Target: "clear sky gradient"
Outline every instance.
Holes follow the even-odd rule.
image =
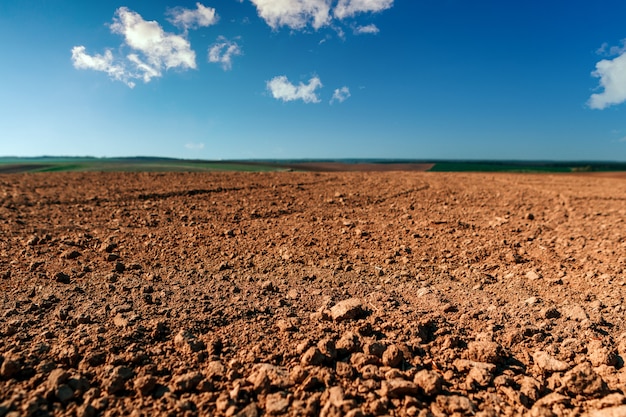
[[[360,158],[457,159],[626,160],[626,2],[622,0],[579,1],[425,0],[275,0],[129,1],[1,0],[0,5],[0,155],[154,156],[209,159]]]

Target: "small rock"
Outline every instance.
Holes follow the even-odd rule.
[[[131,378],[133,374],[132,370],[124,366],[119,366],[114,368],[110,375],[103,381],[102,387],[110,394],[115,394],[125,389],[125,381]]]
[[[565,362],[559,360],[553,357],[549,354],[547,352],[539,350],[532,355],[534,363],[544,372],[560,372],[565,371],[569,369],[569,365]]]
[[[337,321],[352,320],[357,319],[363,316],[365,312],[363,308],[363,305],[361,300],[357,298],[353,298],[345,300],[339,302],[334,306],[330,309],[332,320]]]
[[[302,355],[301,360],[301,364],[304,366],[310,366],[308,365],[317,366],[322,365],[328,358],[316,347],[311,347]]]
[[[354,375],[354,369],[350,364],[343,362],[337,362],[336,365],[336,372],[338,376],[346,378],[352,378]]]
[[[530,280],[537,280],[541,278],[541,275],[534,270],[531,270],[526,273],[526,278]]]
[[[384,352],[382,358],[383,365],[391,367],[398,367],[402,362],[404,358],[403,353],[395,344],[391,344]]]
[[[353,332],[349,331],[344,333],[340,339],[336,342],[335,346],[340,356],[345,356],[352,353],[356,352],[360,349],[362,344],[360,336]]]
[[[581,322],[589,319],[589,317],[585,310],[579,305],[571,305],[562,307],[562,312],[568,319],[577,321]]]
[[[241,410],[234,415],[234,417],[258,417],[259,414],[257,405],[254,402],[249,404]]]
[[[434,396],[440,394],[442,390],[443,379],[437,372],[429,370],[424,369],[417,372],[414,377],[414,383],[423,391],[426,396]]]
[[[286,389],[292,385],[288,371],[283,367],[273,365],[266,363],[255,364],[247,381],[255,385],[258,380],[266,378],[268,386],[270,386],[279,389]]]
[[[54,389],[64,383],[70,378],[70,373],[65,370],[60,368],[56,368],[50,372],[49,376],[47,381],[49,386]]]
[[[113,318],[113,322],[115,326],[120,327],[127,327],[129,324],[129,319],[125,317],[122,313],[119,313]]]
[[[205,343],[197,338],[196,336],[189,332],[184,330],[180,330],[177,334],[174,339],[174,344],[177,350],[185,354],[189,354],[200,351],[206,349]]]
[[[156,386],[157,381],[155,377],[151,375],[148,375],[137,378],[134,382],[134,386],[135,390],[143,396],[147,396]]]
[[[612,366],[616,366],[618,363],[618,355],[615,349],[603,345],[602,341],[598,340],[591,340],[587,346],[587,355],[589,360],[594,367],[597,367],[603,365]]]
[[[382,357],[387,348],[386,344],[380,341],[372,341],[374,342],[367,343],[363,348],[364,353],[375,356],[379,358],[383,358]]]
[[[293,320],[285,319],[281,319],[276,322],[276,327],[282,332],[293,332],[298,330],[298,329]]]
[[[11,378],[18,374],[21,370],[21,365],[19,361],[5,358],[0,367],[0,377],[7,378],[5,379]]]
[[[456,395],[445,396],[443,395],[439,395],[431,406],[436,414],[452,416],[450,415],[473,415],[475,410],[475,406],[470,399],[464,396]]]
[[[282,392],[276,392],[278,393],[268,394],[266,398],[266,406],[265,410],[267,414],[272,415],[280,415],[285,414],[289,407],[290,401],[286,394]]]
[[[184,374],[177,377],[173,381],[176,388],[176,391],[181,392],[188,392],[194,390],[198,385],[203,378],[202,374],[198,372],[191,372]]]
[[[484,340],[479,340],[468,343],[468,356],[470,360],[478,362],[493,363],[493,364],[501,362],[503,358],[502,347],[498,344],[496,342]]]
[[[381,393],[383,397],[398,398],[403,397],[407,395],[413,396],[417,395],[418,391],[418,387],[415,383],[401,379],[394,379],[386,381],[382,381],[381,389]]]
[[[318,342],[317,346],[321,353],[327,357],[327,358],[334,359],[337,357],[337,352],[335,342],[332,338],[324,338]]]
[[[564,375],[561,382],[567,391],[573,395],[578,395],[591,396],[596,398],[607,393],[608,388],[604,380],[597,374],[593,370],[592,365],[588,362],[583,362],[573,368]]]
[[[207,365],[205,372],[206,377],[213,380],[220,380],[224,378],[225,372],[225,368],[221,361],[210,361]]]

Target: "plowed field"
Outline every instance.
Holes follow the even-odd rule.
[[[475,174],[408,172],[290,173],[73,173],[0,175],[0,416],[145,416],[168,415],[262,416],[277,415],[306,416],[518,416],[626,416],[626,307],[626,179],[620,176]]]

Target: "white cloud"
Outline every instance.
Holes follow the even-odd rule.
[[[112,32],[123,35],[128,46],[144,54],[149,64],[156,70],[179,67],[184,68],[196,68],[195,53],[191,48],[189,42],[185,37],[165,32],[157,21],[146,21],[137,13],[132,11],[125,7],[117,9],[115,21],[110,27]]]
[[[333,12],[338,19],[343,19],[347,17],[351,17],[359,13],[374,12],[379,12],[391,8],[393,4],[393,0],[339,0],[339,1]]]
[[[595,52],[599,55],[608,56],[612,56],[619,55],[626,52],[626,39],[623,39],[618,46],[609,46],[609,44],[605,42]]]
[[[190,150],[200,150],[204,149],[205,145],[204,143],[195,143],[191,142],[193,143],[188,143],[184,145],[185,147],[186,148]]]
[[[105,72],[113,79],[124,82],[131,88],[135,86],[134,82],[130,81],[131,78],[123,65],[114,63],[114,58],[112,53],[110,50],[106,50],[104,55],[97,54],[95,55],[90,55],[85,52],[86,50],[85,46],[76,46],[72,48],[72,58],[73,64],[76,69],[90,69]]]
[[[219,18],[214,8],[207,7],[198,2],[196,5],[196,10],[193,10],[180,7],[177,7],[169,11],[171,18],[168,20],[173,24],[184,29],[184,30],[193,29],[200,27],[207,27],[216,24]]]
[[[187,69],[196,69],[195,54],[188,40],[183,36],[165,32],[157,21],[146,21],[137,13],[132,11],[125,7],[120,7],[116,12],[113,22],[110,26],[111,32],[124,36],[126,46],[132,50],[124,59],[115,59],[111,51],[107,50],[104,55],[87,55],[84,46],[77,46],[72,49],[72,59],[75,69],[90,69],[106,72],[111,78],[124,82],[131,88],[135,86],[133,79],[140,79],[147,83],[153,78],[161,77],[163,71],[174,68]]]
[[[319,103],[320,100],[315,91],[323,85],[318,77],[311,78],[307,84],[300,82],[298,86],[296,86],[289,81],[286,76],[277,76],[267,82],[267,88],[272,94],[273,98],[286,102],[300,99],[307,103]]]
[[[600,86],[605,90],[600,93],[592,94],[587,104],[593,109],[603,109],[612,105],[616,105],[626,101],[626,52],[622,52],[622,54],[611,60],[606,59],[599,61],[596,65],[596,70],[592,72],[592,76],[599,78]]]
[[[260,17],[265,20],[267,24],[275,30],[282,26],[286,26],[292,29],[302,29],[311,24],[313,28],[318,29],[323,26],[328,25],[331,19],[330,14],[331,0],[250,0],[256,7]]]
[[[391,8],[394,0],[274,0],[249,0],[256,6],[258,14],[272,29],[276,30],[282,26],[295,30],[302,30],[310,26],[316,30],[326,26],[334,27],[333,17],[340,20],[352,17],[360,13],[376,13]],[[356,28],[355,33],[377,33],[378,29],[373,24]]]
[[[376,34],[380,31],[376,25],[372,24],[364,26],[359,26],[355,28],[354,33],[358,35],[361,34]]]
[[[344,102],[347,99],[351,96],[350,91],[348,87],[345,86],[338,89],[335,89],[331,100],[330,103],[331,104],[336,101],[340,103]]]
[[[232,67],[232,57],[243,55],[240,46],[234,41],[228,41],[224,36],[219,36],[216,43],[210,46],[208,60],[213,63],[220,63],[224,70],[230,70]]]

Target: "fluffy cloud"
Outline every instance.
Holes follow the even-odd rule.
[[[72,59],[74,67],[78,69],[90,69],[105,72],[113,79],[126,83],[129,87],[133,88],[136,84],[131,81],[128,73],[123,65],[114,63],[114,58],[112,53],[110,50],[106,50],[104,55],[97,54],[95,55],[87,55],[85,46],[76,46],[72,48]]]
[[[137,13],[132,11],[125,7],[121,7],[116,12],[113,22],[110,26],[111,31],[124,37],[125,45],[133,51],[123,59],[115,60],[110,50],[106,51],[104,55],[87,55],[85,46],[77,46],[72,49],[72,59],[75,69],[89,69],[106,72],[113,79],[125,82],[131,89],[136,84],[131,80],[140,79],[147,83],[153,78],[161,77],[163,71],[174,68],[185,69],[196,69],[195,53],[191,48],[189,41],[182,36],[165,32],[157,21],[146,21]]]
[[[338,89],[335,89],[331,100],[330,103],[331,104],[336,101],[340,103],[344,102],[347,99],[351,96],[350,92],[348,87],[345,86]]]
[[[224,70],[230,70],[232,67],[232,57],[242,55],[241,47],[236,42],[227,40],[224,36],[219,36],[217,40],[209,49],[209,54],[208,58],[209,62],[222,64],[221,65]]]
[[[334,0],[250,0],[256,7],[259,15],[274,31],[283,25],[296,30],[303,29],[310,25],[316,30],[324,26],[332,25],[332,16],[340,20],[354,16],[359,13],[378,12],[392,7],[394,0],[339,0],[333,10]]]
[[[276,29],[281,26],[286,26],[295,29],[301,29],[310,24],[316,29],[326,25],[330,22],[330,0],[250,0],[256,7],[259,15],[272,29]]]
[[[622,54],[611,60],[607,59],[602,60],[597,63],[595,71],[592,72],[592,76],[599,78],[600,87],[605,90],[600,93],[592,94],[587,104],[593,109],[603,109],[612,105],[616,105],[626,101],[626,51],[622,51]]]
[[[137,13],[132,11],[125,7],[121,7],[117,10],[114,22],[110,27],[112,32],[123,35],[127,45],[143,54],[148,64],[160,73],[160,69],[168,69],[176,67],[185,68],[196,68],[195,57],[195,52],[191,49],[189,41],[183,36],[167,33],[162,28],[156,21],[146,21]]]
[[[286,102],[300,99],[307,103],[319,103],[320,100],[316,93],[317,89],[322,87],[322,83],[318,77],[311,78],[307,84],[300,82],[298,86],[296,86],[289,81],[286,76],[277,76],[267,82],[267,88],[271,93],[274,98]]]
[[[210,7],[206,7],[200,3],[196,3],[196,10],[192,10],[179,7],[172,9],[169,13],[171,17],[169,21],[173,24],[186,30],[201,27],[207,27],[216,24],[218,20],[218,16],[215,9]]]
[[[365,34],[375,34],[379,33],[379,30],[377,26],[373,24],[368,25],[356,27],[354,31],[356,35]]]
[[[339,19],[343,19],[347,17],[351,17],[359,13],[372,12],[379,12],[391,8],[393,4],[393,0],[340,0],[334,10],[334,15]]]

